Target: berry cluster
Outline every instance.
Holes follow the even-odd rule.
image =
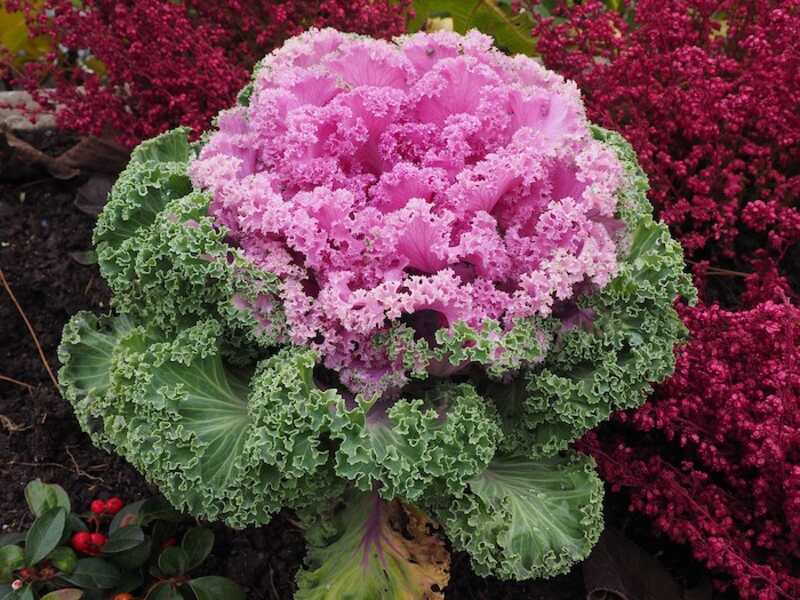
[[[91,533],[87,531],[81,531],[73,534],[71,538],[71,544],[74,550],[88,556],[96,556],[102,552],[103,547],[108,540],[107,536],[100,532]],[[121,499],[117,497],[113,497],[106,500],[96,499],[90,503],[91,516],[89,520],[99,528],[101,519],[105,517],[113,517],[122,509],[124,505]]]
[[[99,517],[105,515],[115,516],[123,507],[123,503],[121,499],[117,497],[113,497],[107,500],[96,499],[90,504],[90,509],[93,514]]]

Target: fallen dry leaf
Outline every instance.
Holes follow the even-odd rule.
[[[686,591],[670,574],[661,563],[613,528],[606,528],[591,554],[583,564],[584,579],[587,591],[587,600],[711,600],[711,587],[706,585]]]

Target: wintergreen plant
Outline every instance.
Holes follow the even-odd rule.
[[[180,542],[174,537],[181,522],[187,520],[160,499],[148,499],[126,505],[117,497],[92,502],[90,511],[76,514],[64,489],[57,485],[44,483],[37,479],[27,484],[24,496],[35,519],[27,532],[0,534],[0,600],[132,600],[136,597],[151,600],[181,600],[185,598],[200,600],[245,600],[244,592],[236,583],[224,577],[214,576],[191,577],[189,573],[201,565],[213,549],[214,535],[210,530],[200,527],[185,528]]]

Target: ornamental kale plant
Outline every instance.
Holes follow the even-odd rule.
[[[430,516],[440,523],[454,547],[468,551],[478,573],[516,579],[553,576],[586,556],[602,530],[602,486],[591,459],[570,449],[570,443],[618,409],[640,406],[649,388],[674,370],[673,347],[686,333],[672,305],[676,295],[694,296],[678,245],[651,215],[645,177],[625,139],[588,122],[576,87],[527,57],[502,55],[483,34],[417,34],[387,42],[326,30],[302,33],[262,60],[235,107],[219,115],[217,128],[192,144],[185,130],[172,131],[136,147],[97,224],[94,237],[101,271],[115,295],[111,315],[77,314],[66,327],[60,349],[62,385],[83,427],[97,444],[121,453],[151,479],[176,506],[235,527],[264,523],[278,510],[289,507],[306,523],[312,548],[307,569],[298,576],[298,598],[440,597],[447,573],[442,544],[429,536]]]

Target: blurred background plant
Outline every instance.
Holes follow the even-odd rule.
[[[21,70],[27,62],[37,60],[52,50],[52,39],[47,35],[33,36],[27,26],[24,12],[7,10],[5,0],[0,0],[0,80],[5,85],[10,83],[11,79],[20,74]],[[31,2],[31,13],[35,14],[41,5],[41,1]]]

